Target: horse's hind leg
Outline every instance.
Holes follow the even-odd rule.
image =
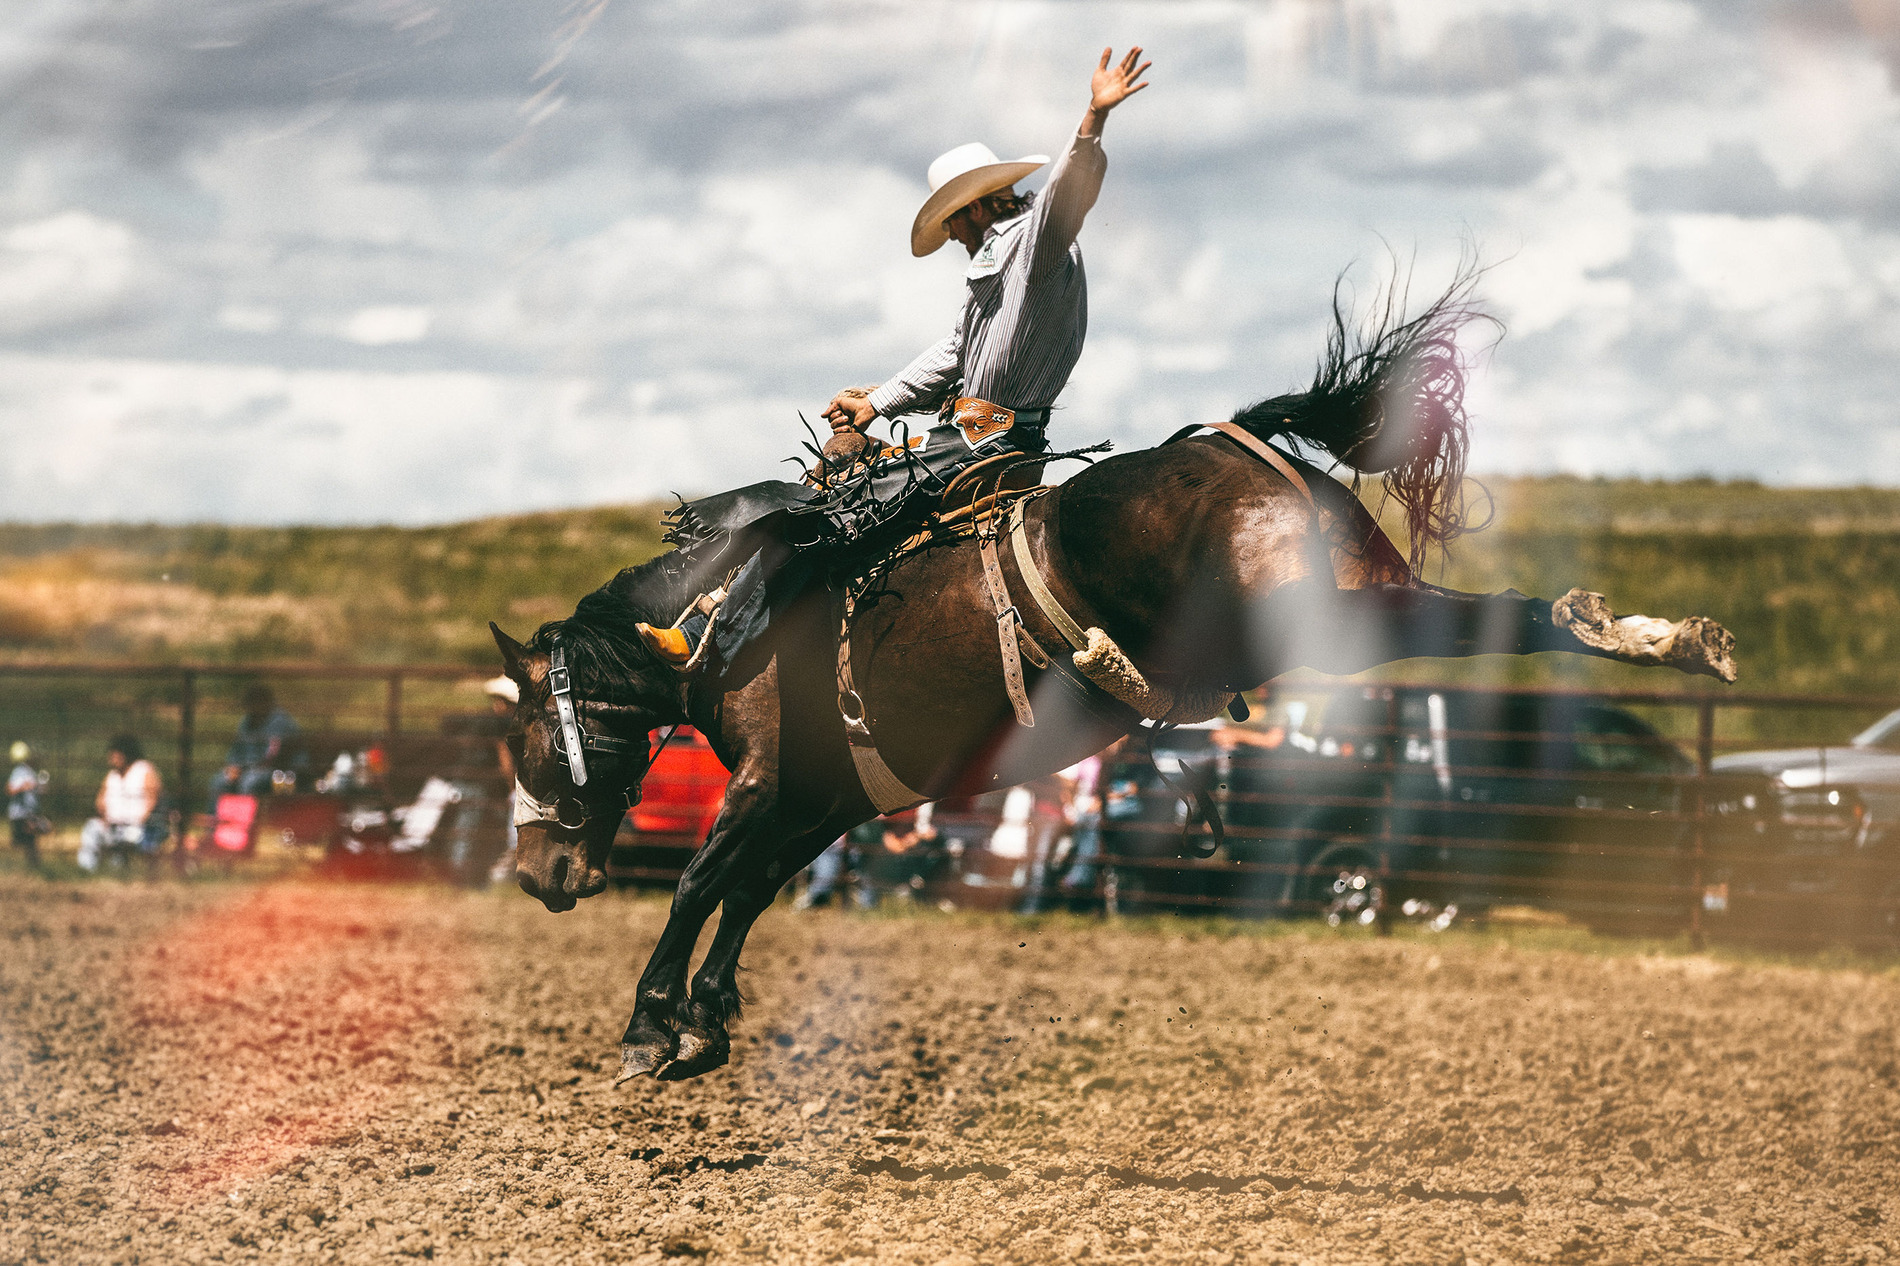
[[[1733,639],[1721,626],[1700,616],[1673,622],[1642,616],[1616,617],[1601,596],[1574,589],[1554,604],[1518,593],[1470,594],[1423,585],[1376,585],[1358,589],[1337,589],[1322,583],[1304,582],[1275,590],[1254,604],[1249,636],[1280,671],[1298,664],[1332,674],[1349,674],[1398,659],[1565,651],[1734,680]]]

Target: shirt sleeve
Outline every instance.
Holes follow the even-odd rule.
[[[1106,158],[1098,137],[1077,134],[1059,159],[1031,214],[1031,275],[1036,277],[1062,261],[1077,237],[1086,216],[1099,195],[1106,169]]]
[[[915,358],[903,371],[870,393],[868,400],[880,417],[893,418],[908,413],[931,410],[940,403],[946,393],[961,376],[962,348],[962,318],[960,312],[957,326],[951,333]]]

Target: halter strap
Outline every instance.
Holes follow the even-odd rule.
[[[550,650],[549,686],[557,714],[563,752],[568,764],[571,780],[577,788],[585,785],[588,779],[585,752],[591,750],[612,754],[621,754],[634,750],[635,744],[628,740],[606,735],[597,735],[581,729],[578,722],[578,705],[572,695],[571,677],[566,664],[565,650],[555,634]]]
[[[588,776],[575,707],[571,693],[571,679],[567,668],[564,648],[557,640],[551,648],[548,681],[557,714],[563,749],[568,763],[571,780],[576,787],[585,786]]]

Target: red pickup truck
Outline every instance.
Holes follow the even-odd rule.
[[[642,800],[626,817],[609,858],[607,870],[610,879],[621,884],[673,886],[692,852],[705,840],[721,803],[729,773],[701,734],[692,727],[682,726],[655,758],[642,785]]]

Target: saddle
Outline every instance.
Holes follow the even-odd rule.
[[[1047,455],[1009,452],[982,459],[956,475],[919,529],[899,545],[894,554],[900,555],[928,544],[965,539],[979,534],[983,526],[1021,500],[1049,490],[1040,480],[1047,462]]]

